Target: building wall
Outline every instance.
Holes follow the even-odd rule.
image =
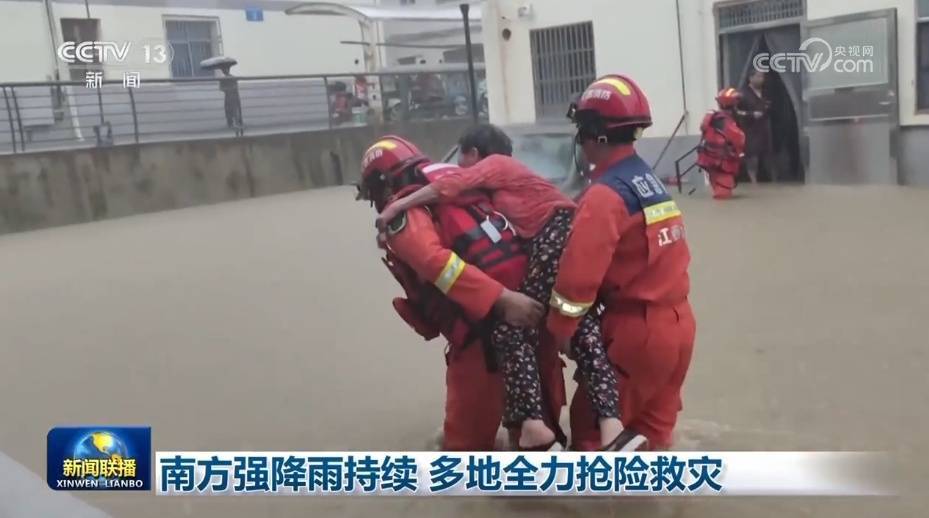
[[[899,181],[904,185],[929,187],[929,148],[926,144],[929,140],[929,126],[909,126],[902,128],[900,136]]]
[[[534,14],[526,20],[518,17],[517,8],[525,2],[511,0],[491,0],[485,9],[484,32],[491,100],[491,117],[495,120],[508,123],[531,123],[535,121],[535,101],[530,46],[530,30],[580,22],[593,22],[597,75],[619,72],[633,77],[654,101],[652,107],[655,124],[646,135],[666,136],[671,134],[684,113],[676,16],[676,2],[672,0],[652,0],[648,2],[624,3],[620,10],[614,0],[593,0],[586,2],[564,2],[560,0],[538,0],[531,2]],[[706,42],[700,27],[703,8],[700,2],[682,2],[682,16],[690,16],[690,24],[682,34],[685,41],[685,73],[691,81],[688,85],[688,109],[702,113],[704,104],[697,101],[704,96],[704,85],[700,80],[704,74]],[[503,41],[501,36],[503,29],[509,29],[512,35],[509,41]],[[694,130],[699,122],[698,118],[689,125]]]
[[[656,123],[645,136],[666,137],[672,133],[682,113],[685,98],[689,113],[683,134],[697,134],[702,113],[714,107],[713,99],[718,88],[717,40],[713,7],[717,0],[653,0],[646,2],[616,2],[612,0],[590,0],[583,2],[564,2],[560,0],[532,0],[534,15],[528,19],[519,19],[516,7],[528,3],[518,0],[489,0],[485,9],[484,30],[492,119],[501,123],[531,123],[535,121],[535,105],[530,55],[529,30],[584,21],[594,21],[597,75],[618,72],[626,73],[637,80],[650,97]],[[901,125],[929,125],[929,114],[916,114],[916,43],[915,0],[808,0],[808,20],[895,7],[898,12],[898,67]],[[683,62],[686,93],[682,97],[675,4],[680,8]],[[503,41],[500,34],[504,28],[512,31],[511,41]]]
[[[458,119],[379,126],[368,126],[230,139],[206,139],[10,155],[0,156],[0,234],[93,221],[329,186],[353,184],[359,180],[362,154],[375,139],[386,133],[402,135],[416,142],[429,156],[444,156],[471,122]]]
[[[53,55],[54,50],[50,41],[47,20],[42,2],[0,1],[0,48],[4,49],[2,61],[0,61],[0,82],[30,80],[35,81],[53,79],[54,64]]]
[[[232,70],[238,75],[278,75],[360,71],[364,69],[362,48],[354,45],[342,45],[341,40],[361,40],[358,22],[340,17],[287,16],[282,10],[293,3],[266,0],[249,3],[264,8],[264,22],[247,22],[244,6],[231,5],[242,2],[211,2],[203,0],[190,0],[175,2],[149,0],[135,2],[131,5],[118,5],[114,2],[90,2],[91,17],[100,19],[100,37],[106,41],[133,41],[138,45],[165,40],[165,17],[192,17],[218,20],[222,53],[236,58],[240,64]],[[9,64],[5,59],[0,71],[0,81],[34,81],[47,79],[55,69],[43,3],[36,0],[0,1],[0,18],[3,28],[0,39],[6,49],[21,49]],[[124,71],[139,71],[143,78],[162,78],[171,76],[169,65],[145,65],[142,53],[131,53],[135,60],[124,67],[108,66],[104,69],[106,79],[119,79]],[[53,4],[57,36],[61,42],[61,18],[84,18],[86,14],[83,2],[59,2]],[[66,79],[67,69],[61,67],[62,76]]]

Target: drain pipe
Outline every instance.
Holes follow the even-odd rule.
[[[688,110],[686,94],[686,82],[684,64],[682,30],[680,4],[680,0],[675,0],[679,54],[680,78],[681,84],[683,116],[684,118],[688,117]],[[687,132],[686,125],[685,127],[685,135]]]
[[[674,139],[678,136],[678,131],[684,128],[683,134],[687,135],[687,128],[685,123],[689,115],[688,111],[686,93],[686,85],[683,54],[683,48],[682,31],[680,11],[680,0],[675,0],[677,25],[680,75],[682,100],[682,108],[683,112],[672,134],[667,140],[655,162],[652,165],[652,169],[656,170],[661,161],[664,157]]]
[[[48,27],[48,32],[51,49],[51,53],[53,68],[53,80],[61,80],[60,65],[57,54],[58,44],[58,40],[52,4],[52,0],[44,0],[45,14]]]

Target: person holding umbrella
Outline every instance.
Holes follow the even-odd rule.
[[[224,109],[228,128],[233,129],[236,137],[244,135],[244,128],[242,116],[241,103],[238,86],[238,79],[231,74],[231,67],[237,64],[237,60],[233,58],[223,56],[219,56],[202,61],[200,65],[203,70],[220,70],[223,75],[219,82],[220,89],[224,95]]]

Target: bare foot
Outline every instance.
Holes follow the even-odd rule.
[[[523,422],[518,445],[522,449],[531,449],[547,445],[555,441],[555,434],[542,420],[534,419],[530,419]]]

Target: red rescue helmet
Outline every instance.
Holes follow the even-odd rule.
[[[716,100],[720,108],[727,109],[735,108],[739,103],[741,99],[741,93],[735,88],[730,87],[722,90],[717,94]]]
[[[412,178],[404,180],[404,173],[410,174],[414,167],[429,161],[428,157],[424,154],[412,143],[398,136],[388,135],[381,138],[368,148],[362,159],[361,181],[358,185],[358,199],[371,200],[376,205],[383,204],[385,188],[389,186],[394,190]]]
[[[571,107],[567,115],[577,127],[579,140],[595,139],[604,143],[616,142],[620,135],[629,133],[628,128],[637,130],[646,128],[652,125],[652,120],[649,103],[644,93],[634,81],[624,75],[608,75],[592,83]]]

